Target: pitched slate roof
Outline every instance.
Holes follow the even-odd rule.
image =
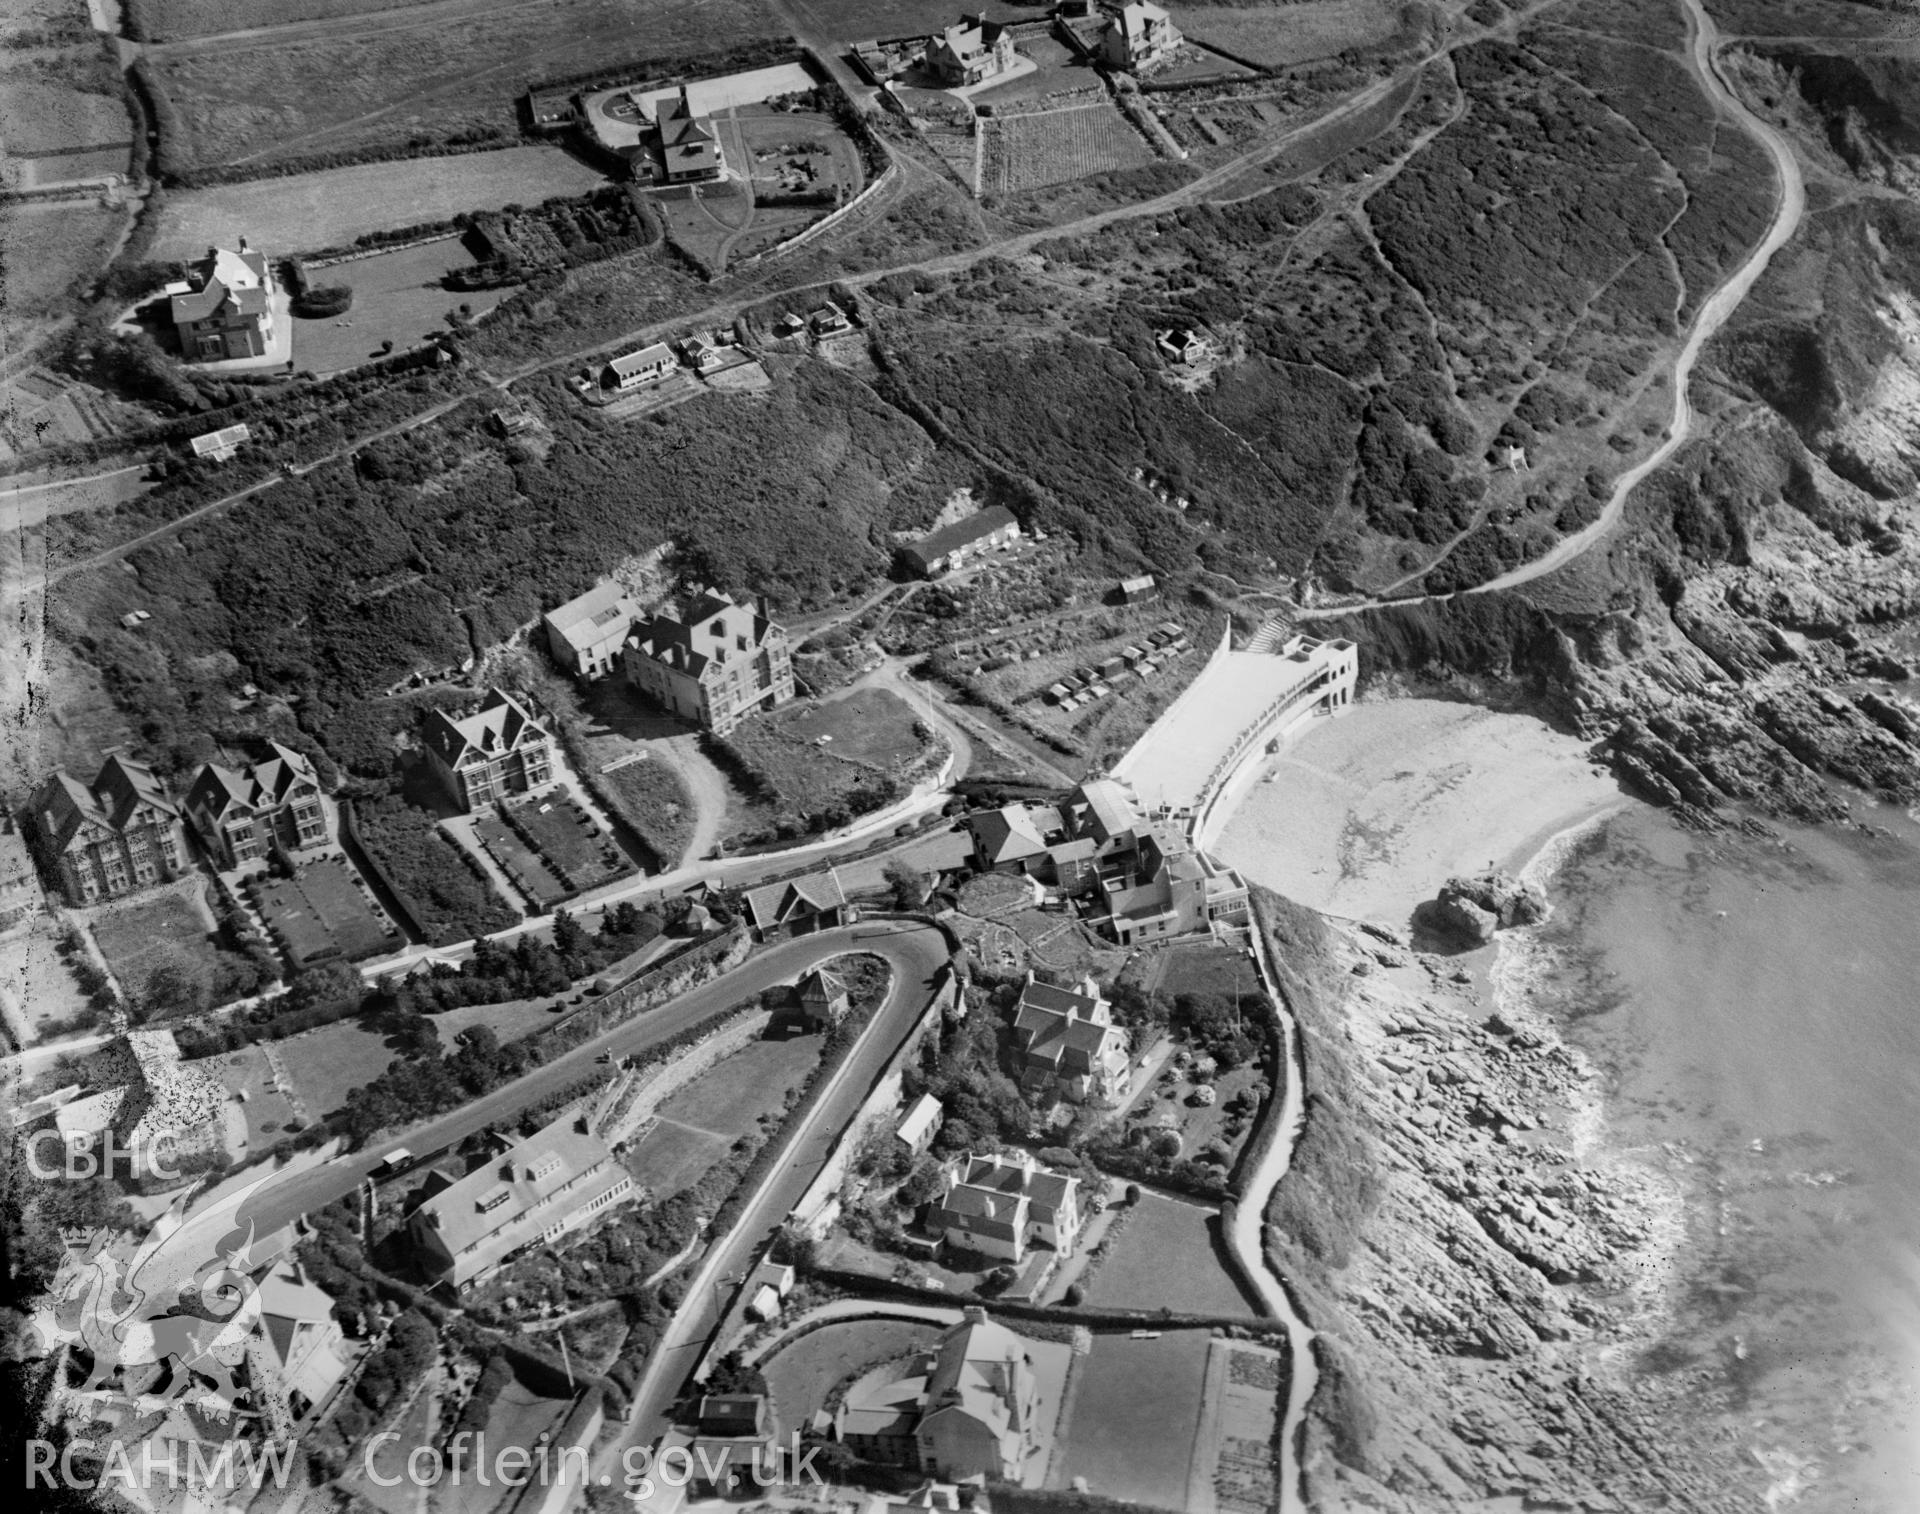
[[[755,926],[761,929],[845,906],[845,894],[835,873],[828,871],[770,884],[751,890],[745,895],[748,912]]]
[[[238,771],[213,763],[204,764],[189,796],[192,804],[218,818],[235,804],[256,811],[273,809],[284,803],[292,790],[304,782],[318,787],[318,778],[309,760],[302,754],[277,743],[270,743],[274,756]]]
[[[479,711],[457,720],[436,709],[428,719],[423,737],[448,765],[457,767],[472,750],[491,757],[509,753],[525,742],[546,740],[547,732],[515,699],[499,689],[490,690]]]
[[[62,769],[51,774],[35,796],[34,809],[55,852],[66,850],[84,825],[91,822],[117,832],[125,830],[141,807],[149,807],[174,820],[180,812],[151,768],[117,754],[108,757],[91,786],[83,785]]]
[[[1059,826],[1059,812],[1051,807],[1010,805],[988,813],[969,817],[968,826],[990,866],[1024,859],[1047,851],[1044,831]]]
[[[953,1407],[986,1426],[1000,1440],[1026,1430],[1022,1418],[1032,1394],[1032,1360],[1024,1339],[991,1320],[969,1320],[953,1327],[942,1339],[927,1384],[928,1414]]]
[[[1139,825],[1139,818],[1131,797],[1120,783],[1110,778],[1086,782],[1076,791],[1075,800],[1086,807],[1085,824],[1096,839],[1102,842],[1134,831]]]
[[[828,1002],[846,995],[847,989],[844,980],[836,973],[827,969],[816,968],[805,976],[798,985],[798,993],[803,1000],[820,999]]]
[[[785,634],[770,619],[724,595],[706,591],[688,605],[684,618],[664,613],[637,623],[627,643],[642,655],[700,680],[731,661],[756,655],[762,647]]]
[[[637,372],[659,365],[673,366],[674,362],[671,350],[664,342],[656,342],[642,349],[611,360],[608,366],[618,377],[625,378]]]
[[[670,172],[688,172],[719,166],[720,152],[709,118],[695,114],[686,87],[682,86],[680,95],[666,104],[659,114],[659,127],[662,150]]]
[[[929,533],[905,549],[908,557],[924,565],[944,557],[956,549],[968,546],[1010,526],[1017,526],[1017,518],[1004,506],[993,506]]]
[[[176,325],[207,319],[230,300],[240,315],[261,315],[268,310],[267,265],[264,256],[255,250],[231,251],[215,248],[197,268],[202,280],[200,287],[191,294],[172,296],[169,314]]]

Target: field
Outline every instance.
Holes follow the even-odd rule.
[[[0,271],[4,276],[6,312],[16,321],[49,313],[59,306],[70,287],[83,280],[89,281],[100,272],[127,219],[126,213],[85,200],[16,203],[8,207],[5,237],[0,240]]]
[[[1066,1429],[1064,1467],[1052,1480],[1058,1485],[1071,1485],[1071,1479],[1085,1477],[1089,1492],[1101,1497],[1171,1509],[1187,1508],[1187,1481],[1200,1414],[1210,1335],[1208,1331],[1174,1331],[1153,1340],[1136,1340],[1124,1335],[1096,1335],[1091,1352],[1082,1361],[1071,1423]]]
[[[6,174],[9,188],[36,188],[127,173],[130,165],[130,149],[126,146],[112,146],[81,152],[70,152],[44,156],[9,159],[0,171]]]
[[[1179,1312],[1226,1315],[1254,1315],[1217,1254],[1211,1234],[1213,1211],[1149,1192],[1144,1193],[1138,1207],[1128,1215],[1108,1254],[1100,1263],[1086,1292],[1089,1305],[1102,1308],[1150,1309],[1165,1305]]]
[[[574,892],[581,892],[611,881],[632,869],[613,838],[600,830],[576,802],[550,799],[512,806],[509,821],[536,849],[545,863]]]
[[[987,119],[980,124],[986,134],[981,191],[984,196],[1005,196],[1119,169],[1138,167],[1154,161],[1154,154],[1114,105],[1103,102],[1056,111]]]
[[[694,834],[694,802],[679,774],[667,762],[649,757],[601,774],[597,782],[611,796],[617,814],[654,853],[658,867],[670,869],[680,863]]]
[[[889,803],[896,787],[906,782],[916,754],[926,750],[927,743],[913,733],[918,717],[896,696],[883,690],[872,690],[816,706],[795,706],[746,720],[727,737],[724,744],[757,779],[768,799],[756,808],[763,820],[769,803],[780,816],[831,825]],[[878,759],[862,757],[863,752],[884,754]]]
[[[554,5],[502,6],[495,0],[451,1],[410,11],[315,24],[222,42],[177,44],[149,50],[149,63],[181,126],[170,149],[184,167],[291,155],[308,156],[480,132],[510,135],[517,129],[515,95],[528,83],[616,66],[621,62],[707,51],[786,32],[788,27],[755,0],[652,0],[642,18],[625,0],[574,0],[558,13]]]
[[[459,155],[367,164],[174,193],[167,197],[150,255],[156,261],[201,258],[209,245],[232,246],[241,235],[272,257],[348,246],[364,234],[447,220],[455,214],[583,194],[606,181],[603,174],[556,147],[533,145]]]
[[[805,1425],[825,1404],[830,1393],[859,1374],[913,1351],[932,1348],[940,1338],[941,1326],[931,1322],[875,1319],[832,1323],[818,1328],[786,1345],[762,1364],[773,1404],[783,1425]]]
[[[1391,36],[1397,26],[1394,9],[1382,0],[1309,0],[1279,7],[1208,7],[1180,10],[1177,22],[1184,36],[1260,66],[1277,67],[1335,56],[1345,51],[1375,45]]]
[[[134,129],[120,94],[87,93],[62,84],[44,82],[9,73],[6,77],[7,119],[6,151],[12,156],[25,158],[75,149],[115,146],[131,143]]]
[[[635,1182],[662,1198],[691,1185],[741,1137],[759,1128],[763,1116],[777,1121],[789,1091],[798,1088],[818,1059],[822,1037],[810,1035],[755,1041],[726,1058],[666,1099],[659,1108],[657,1125],[633,1145],[625,1161]]]
[[[918,732],[922,722],[905,702],[887,690],[866,688],[849,695],[798,710],[783,723],[786,732],[812,743],[826,738],[826,749],[832,756],[902,771],[916,760],[927,745]]]
[[[473,261],[460,240],[452,238],[408,249],[369,256],[315,271],[319,281],[350,284],[355,298],[347,317],[331,319],[295,319],[294,356],[297,368],[323,376],[369,361],[384,340],[392,340],[396,351],[407,349],[448,328],[448,317],[464,304],[477,315],[491,309],[514,292],[512,287],[482,291],[452,292],[441,287],[440,276],[455,268],[470,266]]]
[[[150,38],[159,41],[328,20],[403,9],[408,6],[448,8],[435,0],[134,0]]]

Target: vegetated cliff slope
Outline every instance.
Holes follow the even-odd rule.
[[[1903,804],[1920,800],[1920,708],[1911,697],[1915,658],[1901,630],[1920,610],[1920,208],[1880,197],[1839,204],[1813,218],[1710,353],[1693,398],[1710,419],[1704,434],[1636,492],[1620,531],[1564,569],[1510,593],[1369,613],[1346,624],[1379,666],[1431,670],[1530,692],[1585,734],[1608,738],[1620,771],[1646,793],[1706,820],[1729,799],[1809,819],[1842,819],[1851,806],[1829,777]]]
[[[1538,1508],[1732,1510],[1753,1507],[1722,1448],[1688,1443],[1686,1425],[1662,1414],[1660,1380],[1634,1372],[1636,1325],[1658,1300],[1664,1247],[1676,1201],[1652,1174],[1581,1146],[1593,1078],[1547,1024],[1507,1009],[1494,1015],[1461,972],[1390,937],[1343,929],[1264,890],[1255,901],[1301,1033],[1308,1110],[1303,1134],[1267,1217],[1266,1248],[1314,1330],[1320,1377],[1300,1451],[1311,1508],[1422,1514],[1523,1494]]]

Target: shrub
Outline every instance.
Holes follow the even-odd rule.
[[[292,303],[293,314],[305,318],[323,318],[341,315],[351,308],[353,297],[351,286],[341,284],[313,287],[295,297]]]

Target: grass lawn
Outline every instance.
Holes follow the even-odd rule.
[[[658,866],[669,869],[679,864],[694,833],[694,802],[679,774],[668,763],[648,757],[598,775],[597,784],[612,802],[610,807],[655,855]]]
[[[347,1019],[276,1043],[276,1050],[283,1062],[296,1092],[315,1120],[341,1107],[354,1089],[368,1084],[388,1067],[394,1056],[384,1036]]]
[[[932,1349],[943,1331],[936,1323],[899,1320],[859,1320],[827,1324],[789,1343],[762,1365],[781,1425],[802,1426],[823,1406],[829,1393],[859,1374],[913,1351]]]
[[[353,1491],[384,1514],[419,1514],[420,1490],[406,1474],[406,1459],[416,1448],[435,1444],[435,1429],[431,1395],[422,1391],[401,1421],[384,1427],[394,1432],[390,1438],[368,1443],[367,1455],[350,1457],[350,1464],[358,1474],[349,1483]],[[461,1488],[474,1485],[475,1478],[462,1478]],[[497,1495],[501,1490],[497,1487],[490,1491]]]
[[[296,879],[301,891],[349,959],[358,959],[397,947],[401,943],[398,931],[382,914],[377,912],[345,863],[336,858],[328,858],[301,868]]]
[[[176,967],[206,995],[213,996],[225,955],[212,938],[210,916],[185,895],[184,889],[204,889],[208,886],[196,876],[161,893],[101,908],[92,918],[90,930],[123,990],[137,1001],[153,972],[165,962]]]
[[[363,234],[447,220],[459,212],[498,209],[512,203],[537,204],[552,197],[582,194],[607,181],[604,174],[554,146],[531,145],[486,152],[372,163],[172,193],[166,199],[151,256],[156,261],[201,257],[209,245],[232,246],[242,234],[272,258],[349,245]],[[434,257],[455,259],[431,275],[471,262],[456,240],[432,245]],[[358,285],[352,274],[381,259],[367,259],[336,270]],[[448,295],[435,313],[442,313],[456,302]],[[417,249],[393,257],[413,257],[429,249]],[[296,346],[296,362],[308,365]]]
[[[543,859],[573,891],[583,891],[618,878],[631,869],[614,839],[599,829],[577,803],[562,799],[541,799],[510,807],[510,822],[537,850]]]
[[[227,32],[281,26],[304,21],[328,20],[399,8],[408,4],[426,4],[432,0],[146,0],[144,12],[149,30],[155,38],[167,40]]]
[[[880,806],[872,801],[894,783],[905,784],[931,744],[916,734],[917,717],[907,704],[889,691],[868,689],[838,700],[798,705],[743,721],[724,741],[777,799],[777,813],[804,819],[825,816],[832,824]]]
[[[887,690],[866,688],[846,696],[799,709],[785,720],[785,730],[808,741],[816,742],[822,737],[832,738],[826,749],[831,756],[890,769],[905,769],[926,749],[927,739],[918,733],[925,728],[917,713],[898,696]]]
[[[569,897],[569,891],[564,883],[510,826],[494,814],[476,816],[473,825],[474,835],[517,888],[539,909],[545,910]]]
[[[798,1088],[818,1060],[824,1037],[814,1034],[753,1042],[705,1072],[664,1101],[658,1112],[659,1123],[633,1146],[625,1162],[635,1181],[663,1198],[692,1185],[723,1158],[737,1139],[761,1128],[763,1116],[777,1123],[790,1091]]]
[[[276,1092],[264,1050],[257,1044],[200,1061],[197,1065],[214,1073],[230,1090],[244,1095],[249,1150],[259,1152],[270,1146],[285,1133],[287,1122],[296,1116],[286,1095]]]
[[[1171,1331],[1154,1340],[1135,1340],[1124,1334],[1097,1334],[1090,1353],[1082,1360],[1071,1425],[1065,1428],[1064,1462],[1048,1480],[1056,1486],[1072,1486],[1072,1478],[1085,1477],[1090,1492],[1104,1498],[1140,1503],[1172,1510],[1186,1507],[1186,1485],[1200,1413],[1210,1331]]]
[[[465,304],[473,314],[485,313],[516,291],[512,288],[455,292],[441,287],[440,278],[450,270],[471,266],[474,260],[459,239],[450,239],[364,258],[315,271],[318,282],[347,284],[355,291],[352,309],[342,318],[294,319],[294,359],[297,369],[323,375],[368,362],[388,339],[398,352],[449,328],[448,316]]]
[[[1215,1217],[1206,1209],[1148,1192],[1126,1220],[1108,1255],[1100,1262],[1087,1291],[1090,1306],[1146,1310],[1166,1306],[1183,1313],[1255,1315],[1216,1254],[1211,1233]]]

